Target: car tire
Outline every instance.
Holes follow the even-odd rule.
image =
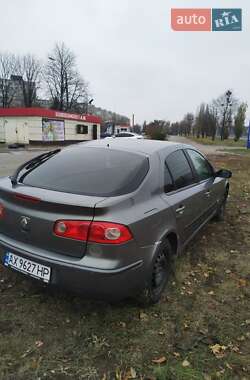
[[[224,221],[225,217],[226,204],[227,202],[229,192],[229,188],[228,187],[224,195],[224,198],[217,211],[214,217],[214,220],[218,222]]]
[[[159,302],[168,282],[170,277],[173,272],[174,254],[172,247],[169,241],[166,239],[159,247],[152,263],[150,274],[147,286],[145,287],[137,297],[137,300],[144,306],[149,306],[155,304]]]

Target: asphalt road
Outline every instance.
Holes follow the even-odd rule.
[[[0,177],[10,175],[15,171],[15,169],[23,163],[44,152],[45,151],[41,151],[37,150],[33,151],[15,150],[11,151],[1,150],[0,148]]]
[[[49,149],[42,150],[42,148],[33,148],[29,150],[10,150],[0,145],[0,177],[2,176],[11,175],[19,165],[48,150],[55,149],[57,147],[53,147]],[[171,136],[169,140],[182,143],[186,143],[192,145],[201,151],[205,154],[226,154],[222,150],[226,147],[220,146],[214,146],[204,145],[193,142],[189,140],[184,137],[178,136]]]

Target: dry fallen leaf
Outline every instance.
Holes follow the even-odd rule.
[[[148,319],[148,315],[146,313],[142,312],[140,312],[139,317],[142,321],[147,321]]]
[[[210,295],[215,295],[214,291],[211,291],[207,293]]]
[[[130,370],[130,379],[136,379],[137,375],[137,374],[134,368],[131,367]]]
[[[233,346],[232,349],[233,352],[237,353],[241,352],[240,351],[239,347],[235,346]]]
[[[216,345],[210,346],[210,348],[212,352],[217,358],[221,358],[224,357],[226,349],[227,349],[227,347],[223,345],[222,346],[218,344],[214,344]]]
[[[119,326],[123,327],[121,328],[126,328],[126,323],[124,322],[119,322]]]
[[[24,352],[25,353],[21,355],[21,358],[25,358],[34,352],[36,350],[33,348],[31,348],[27,350]]]
[[[174,352],[173,355],[177,358],[179,358],[180,357],[180,353],[176,352]]]
[[[115,374],[115,379],[118,380],[122,380],[122,374],[120,370],[120,369],[117,368]]]
[[[182,363],[182,366],[185,367],[189,367],[190,366],[190,362],[188,360],[184,360]]]
[[[232,366],[228,363],[226,361],[226,367],[231,370],[233,370]]]
[[[237,340],[242,342],[246,340],[245,336],[244,335],[239,337],[238,336]]]
[[[239,287],[246,287],[247,285],[247,281],[244,279],[239,279],[238,284]]]
[[[155,364],[162,364],[166,362],[167,360],[165,356],[161,357],[157,359],[153,359],[152,362]]]
[[[39,340],[40,341],[36,341],[35,344],[37,348],[38,348],[42,347],[44,343],[43,342]]]

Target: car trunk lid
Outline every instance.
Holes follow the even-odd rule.
[[[54,225],[57,220],[81,220],[92,221],[94,217],[95,204],[99,202],[104,198],[70,194],[22,185],[15,186],[13,187],[9,178],[0,179],[0,201],[4,207],[4,219],[0,221],[0,233],[14,239],[17,243],[22,242],[30,244],[35,250],[43,249],[47,249],[55,253],[79,258],[84,256],[86,248],[86,242],[63,238],[56,236],[53,232]]]

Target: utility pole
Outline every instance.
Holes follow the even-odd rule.
[[[134,129],[135,121],[135,116],[133,112],[132,117],[132,131]]]

